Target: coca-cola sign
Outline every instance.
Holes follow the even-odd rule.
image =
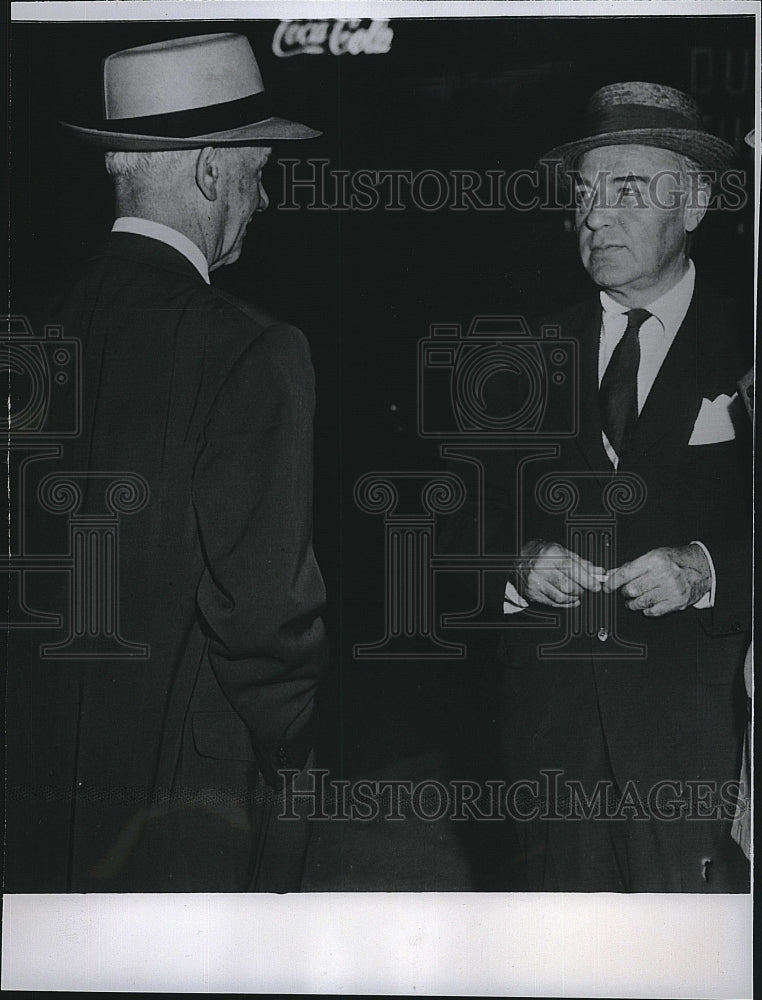
[[[389,53],[393,37],[393,31],[387,20],[352,19],[348,20],[330,19],[326,20],[303,21],[297,20],[281,21],[274,35],[272,48],[275,55],[283,58],[298,55],[321,55],[326,53],[338,56],[346,54],[355,55],[363,54],[370,55]]]

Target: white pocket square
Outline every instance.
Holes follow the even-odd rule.
[[[701,445],[717,443],[732,440],[736,437],[731,411],[731,405],[737,398],[737,393],[732,396],[725,394],[719,395],[713,401],[704,397],[688,445]]]
[[[528,607],[528,603],[517,591],[511,583],[507,581],[505,587],[503,610],[503,614],[514,614],[522,611]]]

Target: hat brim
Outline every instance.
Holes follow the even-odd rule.
[[[259,122],[218,132],[182,138],[117,132],[85,127],[66,122],[59,122],[62,126],[81,139],[104,150],[115,151],[160,151],[199,148],[210,145],[268,145],[272,142],[312,139],[323,134],[319,131],[297,122],[275,117],[271,117]]]
[[[636,144],[660,148],[684,155],[698,163],[701,168],[714,171],[725,169],[735,159],[735,150],[731,145],[710,133],[689,129],[664,129],[642,128],[613,131],[586,137],[576,141],[557,146],[542,156],[540,162],[561,161],[563,170],[571,170],[579,156],[590,150],[604,146]]]

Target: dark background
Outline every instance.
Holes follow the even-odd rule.
[[[333,670],[324,687],[321,760],[336,776],[351,777],[433,750],[446,755],[451,773],[463,776],[489,772],[494,679],[487,664],[491,635],[470,636],[468,659],[454,662],[356,661],[353,645],[383,636],[383,522],[356,509],[351,492],[358,477],[373,470],[436,469],[443,465],[434,445],[418,437],[416,419],[417,344],[433,322],[465,323],[475,314],[538,314],[589,291],[564,212],[555,211],[423,212],[409,201],[403,212],[278,211],[284,177],[275,152],[264,177],[272,207],[251,226],[240,262],[215,273],[213,282],[265,306],[302,329],[310,340],[317,377],[315,544],[329,592],[328,624],[334,649]],[[274,57],[271,46],[277,21],[73,24],[13,24],[11,36],[11,284],[13,310],[30,313],[105,235],[112,221],[111,192],[99,152],[66,135],[57,120],[84,121],[100,118],[102,57],[120,49],[166,38],[230,29],[250,37],[275,111],[322,129],[325,137],[284,155],[330,158],[332,169],[511,170],[532,166],[543,151],[577,135],[587,99],[597,87],[620,80],[650,80],[675,86],[696,96],[710,128],[737,147],[740,165],[752,170],[752,156],[741,140],[754,120],[754,20],[741,17],[394,20],[391,52],[382,55]],[[722,289],[751,303],[753,275],[753,215],[751,203],[744,211],[710,214],[702,225],[694,255],[698,268]]]

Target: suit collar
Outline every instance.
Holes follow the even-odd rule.
[[[209,283],[209,270],[207,261],[199,247],[183,233],[173,228],[150,219],[138,217],[122,216],[115,221],[112,227],[112,232],[126,232],[144,236],[157,240],[177,250],[191,262],[207,284]]]
[[[182,274],[204,285],[204,281],[195,266],[178,250],[158,240],[129,232],[111,232],[100,249],[92,257],[113,257],[132,261],[155,268],[167,270]]]
[[[579,305],[574,316],[569,318],[568,325],[561,324],[561,338],[571,336],[577,340],[578,352],[578,374],[575,399],[565,401],[564,412],[559,415],[559,421],[575,434],[573,439],[585,464],[593,471],[608,477],[614,470],[602,444],[602,429],[598,397],[598,354],[602,315],[600,300],[597,296]]]

